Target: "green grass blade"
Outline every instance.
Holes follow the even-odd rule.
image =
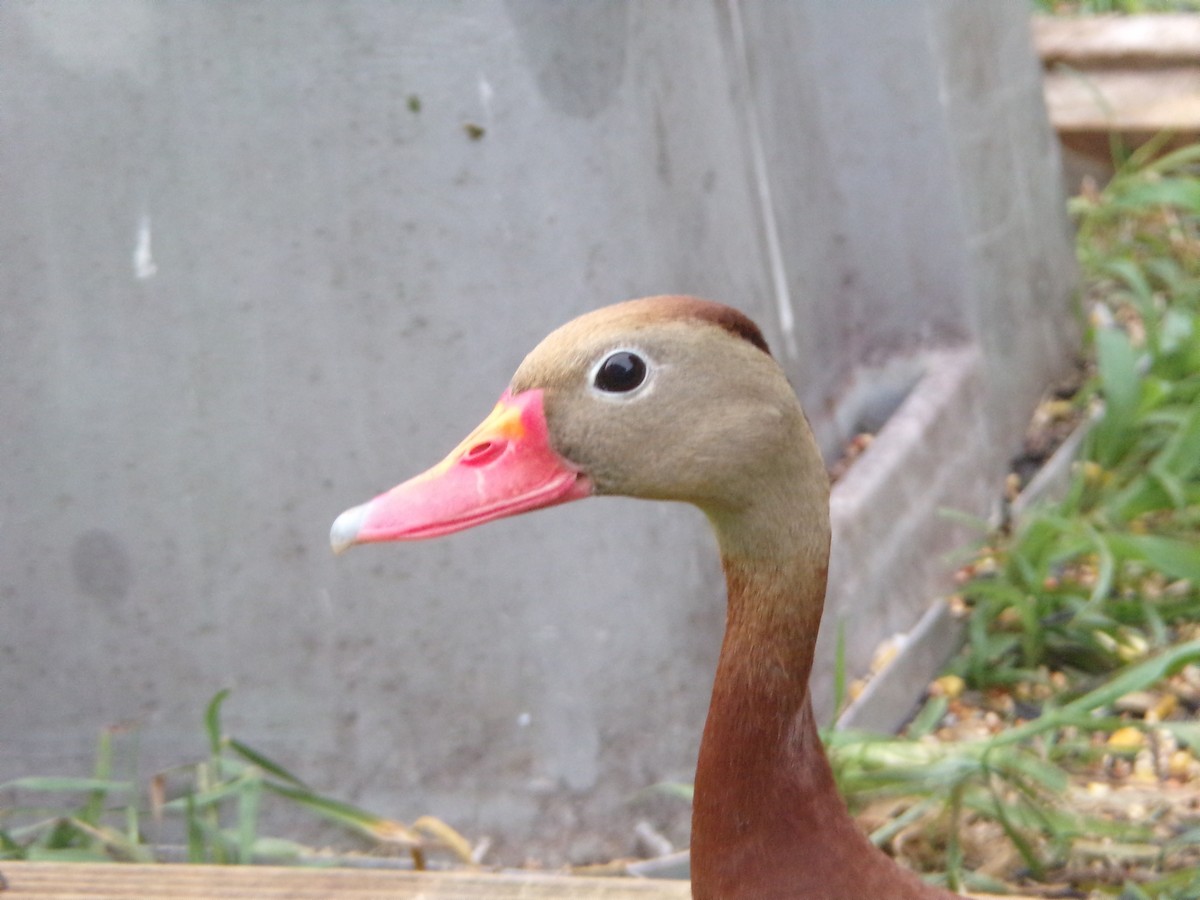
[[[227,741],[229,748],[248,762],[272,776],[299,788],[306,788],[305,783],[283,766],[236,739],[231,738]]]
[[[1111,543],[1091,525],[1085,525],[1086,531],[1091,540],[1097,556],[1098,562],[1095,585],[1088,600],[1088,607],[1095,608],[1108,598],[1112,592],[1116,573],[1116,562]]]
[[[1194,754],[1200,752],[1200,721],[1167,721],[1158,723],[1155,727],[1165,730],[1173,734],[1178,741],[1192,749]]]
[[[0,783],[0,790],[18,790],[55,793],[92,792],[114,793],[132,791],[133,785],[128,782],[94,778],[55,777],[30,776]]]
[[[101,730],[98,740],[98,747],[93,776],[99,782],[111,781],[113,761],[112,730],[106,728]],[[88,800],[79,815],[85,821],[93,825],[99,825],[109,792],[101,787],[90,792]]]
[[[1040,734],[1082,722],[1087,722],[1093,713],[1111,706],[1118,699],[1133,692],[1146,689],[1188,664],[1200,661],[1200,640],[1193,640],[1170,648],[1157,655],[1127,667],[1098,687],[1058,708],[1047,711],[1037,719],[1009,728],[989,740],[994,747],[1026,741]]]
[[[204,830],[200,821],[200,813],[191,794],[184,798],[188,861],[194,864],[202,864],[210,861]]]
[[[246,781],[238,795],[237,860],[246,865],[254,860],[255,847],[258,837],[258,827],[259,813],[262,791],[262,782],[259,777]]]
[[[1094,456],[1106,468],[1112,467],[1128,449],[1130,435],[1135,425],[1141,387],[1137,369],[1137,355],[1128,337],[1124,332],[1114,328],[1105,328],[1097,331],[1095,341],[1100,382],[1105,401],[1104,414],[1091,431]]]
[[[1152,465],[1159,466],[1179,479],[1190,479],[1200,470],[1200,404],[1193,404],[1187,416],[1180,423]]]
[[[993,785],[988,785],[994,804],[991,811],[995,819],[1001,826],[1009,840],[1017,850],[1033,877],[1038,880],[1044,880],[1045,872],[1044,862],[1034,849],[1031,843],[1014,823],[1008,812],[1008,801],[1000,795]]]
[[[230,694],[230,689],[226,688],[218,692],[212,699],[208,705],[204,717],[205,727],[209,742],[211,755],[215,757],[221,755],[223,737],[221,727],[220,716],[221,706]]]
[[[102,851],[101,855],[124,861],[145,863],[153,861],[153,852],[136,841],[132,841],[120,831],[105,825],[97,825],[77,817],[73,817],[67,820],[71,826],[92,839],[94,848]]]
[[[1165,174],[1182,170],[1200,163],[1200,143],[1194,143],[1170,152],[1146,163],[1143,170],[1148,173]]]
[[[1174,579],[1187,579],[1200,585],[1200,542],[1191,541],[1153,535],[1115,534],[1109,536],[1109,542],[1125,556],[1140,558],[1153,568]]]
[[[845,620],[838,619],[837,634],[835,648],[834,671],[834,698],[833,709],[829,726],[831,728],[835,727],[839,716],[844,708],[847,686],[847,675],[845,645]]]
[[[290,800],[327,820],[344,826],[373,839],[408,845],[418,842],[414,835],[401,823],[378,816],[352,804],[319,795],[307,790],[289,787],[264,781],[263,787],[272,793]]]
[[[949,701],[943,694],[930,697],[910,723],[905,733],[909,739],[919,739],[932,733],[942,719],[948,709]]]
[[[1091,713],[1097,710],[1109,707],[1118,699],[1132,692],[1146,689],[1177,671],[1185,665],[1200,661],[1200,640],[1194,640],[1173,647],[1149,659],[1140,662],[1126,668],[1097,688],[1063,706],[1052,715],[1061,712],[1065,714]]]

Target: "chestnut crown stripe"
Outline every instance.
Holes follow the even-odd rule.
[[[656,315],[664,319],[675,318],[690,318],[712,323],[732,334],[747,341],[770,356],[771,351],[759,327],[748,317],[738,310],[715,302],[687,296],[665,296],[650,298],[657,304]]]

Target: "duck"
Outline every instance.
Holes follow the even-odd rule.
[[[959,896],[928,883],[874,846],[853,820],[837,789],[814,716],[809,680],[824,601],[830,552],[829,477],[797,395],[754,321],[732,306],[674,294],[631,300],[587,312],[553,331],[525,357],[491,413],[441,463],[337,517],[329,535],[335,552],[356,544],[435,538],[510,516],[593,496],[611,495],[694,504],[705,514],[715,533],[727,586],[726,623],[695,771],[690,852],[693,900],[946,900]]]

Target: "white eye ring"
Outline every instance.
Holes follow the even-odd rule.
[[[596,394],[611,400],[623,400],[643,393],[652,382],[655,369],[653,362],[642,351],[631,348],[620,347],[607,351],[589,371],[589,387]]]

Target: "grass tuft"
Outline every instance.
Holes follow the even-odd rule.
[[[110,778],[115,761],[112,730],[105,730],[100,737],[94,778],[28,777],[0,784],[0,792],[22,798],[23,804],[0,808],[0,859],[151,862],[172,849],[153,841],[165,823],[177,821],[183,842],[182,854],[188,862],[222,864],[268,862],[324,863],[328,856],[293,841],[262,833],[261,824],[266,801],[281,802],[363,839],[365,848],[371,853],[409,853],[414,868],[426,868],[426,854],[432,847],[448,851],[462,864],[472,864],[472,847],[454,829],[433,817],[422,817],[412,827],[315,792],[280,764],[225,733],[220,712],[230,693],[225,689],[214,696],[203,714],[208,757],[153,776],[141,791],[135,783]]]
[[[1063,498],[1029,509],[1010,527],[991,536],[977,558],[964,569],[960,601],[969,608],[967,644],[903,737],[889,738],[832,732],[827,739],[839,782],[876,841],[924,872],[946,867],[945,883],[978,889],[985,881],[1029,893],[1067,888],[1076,896],[1182,900],[1200,895],[1200,630],[1200,144],[1157,157],[1151,145],[1132,154],[1102,191],[1092,187],[1073,200],[1091,359],[1085,384],[1071,401],[1089,429]]]

